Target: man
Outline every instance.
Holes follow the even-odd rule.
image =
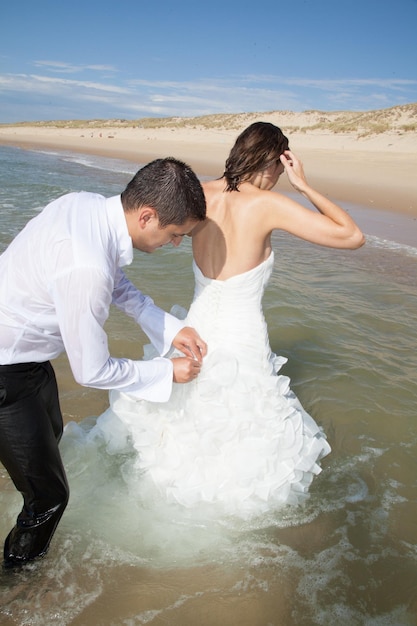
[[[121,267],[132,262],[133,248],[150,253],[169,242],[177,246],[199,221],[205,219],[205,198],[195,173],[186,165],[172,158],[155,160],[138,171],[121,195],[108,198],[92,193],[69,193],[49,204],[38,216],[31,220],[0,257],[0,459],[23,498],[23,508],[4,544],[4,566],[20,564],[45,554],[69,498],[68,486],[58,447],[63,429],[63,424],[54,372],[49,361],[65,350],[75,379],[81,385],[103,389],[119,389],[150,401],[165,401],[169,398],[173,382],[186,383],[197,376],[207,347],[195,331],[155,306],[152,300],[138,291],[122,272]],[[166,354],[172,344],[186,356],[172,359],[160,357],[146,362],[112,358],[109,353],[107,337],[103,329],[111,302],[135,319],[146,333],[160,354]]]

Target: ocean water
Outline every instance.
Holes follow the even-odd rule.
[[[55,535],[48,556],[17,571],[0,571],[0,625],[89,625],[254,626],[401,626],[417,624],[417,220],[345,204],[367,234],[367,245],[355,252],[322,249],[280,232],[274,236],[275,268],[263,302],[273,351],[289,358],[283,369],[304,406],[327,433],[333,452],[322,462],[323,472],[314,480],[307,503],[298,507],[288,507],[250,522],[217,519],[211,510],[183,511],[156,501],[153,493],[139,500],[126,477],[132,457],[102,443],[87,444],[82,434],[91,420],[107,407],[107,393],[80,388],[73,380],[64,355],[55,361],[66,428],[61,448],[71,487],[71,501]],[[71,190],[99,191],[105,195],[118,194],[141,164],[68,153],[36,152],[0,146],[0,251],[47,202]],[[149,256],[138,252],[127,273],[158,304],[168,310],[175,302],[187,307],[193,294],[190,242],[186,240],[179,249],[165,248]],[[131,321],[113,311],[106,325],[113,355],[140,358],[145,338]],[[7,535],[22,502],[0,465],[0,540]]]

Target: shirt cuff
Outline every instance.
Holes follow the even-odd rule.
[[[157,357],[148,361],[133,362],[137,368],[140,382],[123,387],[119,387],[118,391],[129,394],[133,399],[140,400],[146,400],[152,402],[165,402],[169,400],[172,391],[173,379],[173,365],[171,360],[161,357]]]

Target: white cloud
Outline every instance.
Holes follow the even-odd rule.
[[[103,71],[117,72],[115,66],[105,65],[76,65],[57,61],[39,60],[32,63],[36,67],[40,67],[49,70],[53,72],[68,73],[74,73],[81,72],[89,70],[102,72]]]
[[[129,88],[111,84],[69,79],[31,74],[16,74],[14,75],[6,75],[0,76],[0,86],[9,91],[26,91],[33,90],[35,93],[39,91],[60,94],[63,88],[68,88],[72,90],[75,88],[82,90],[93,90],[126,95],[132,94]],[[72,91],[73,97],[77,98],[77,93]]]
[[[125,94],[129,94],[132,92],[127,88],[115,85],[111,85],[104,83],[100,83],[88,81],[74,80],[34,75],[28,75],[29,80],[37,81],[40,83],[47,83],[53,86],[67,86],[72,88],[76,87],[80,89],[90,89],[113,93]]]
[[[309,109],[329,110],[340,109],[362,110],[386,107],[417,100],[416,89],[417,81],[401,79],[339,79],[335,80],[272,76],[239,76],[217,79],[201,79],[194,81],[176,81],[135,79],[123,82],[112,80],[84,80],[43,74],[0,74],[0,90],[3,102],[9,102],[9,110],[2,104],[0,108],[0,122],[7,121],[3,112],[23,119],[44,119],[41,112],[48,111],[48,119],[58,119],[98,117],[183,116],[195,116],[213,113],[229,113],[249,111],[288,110],[299,111]],[[107,66],[73,66],[54,61],[38,61],[39,67],[57,67],[64,72],[93,68],[104,73],[111,68]],[[11,103],[18,103],[18,107],[13,107]]]
[[[397,87],[417,86],[417,81],[411,79],[391,78],[393,79],[381,78],[353,79],[316,79],[297,77],[288,77],[269,75],[246,75],[240,79],[251,84],[256,83],[286,84],[294,86],[309,87],[326,90],[332,90],[336,88],[359,87],[370,87],[370,86],[393,89]]]

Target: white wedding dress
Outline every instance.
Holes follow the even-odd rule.
[[[272,252],[268,259],[252,270],[223,281],[206,278],[194,262],[195,286],[194,299],[186,318],[188,325],[195,328],[209,346],[199,378],[189,384],[175,384],[169,403],[154,403],[133,400],[128,394],[113,391],[110,395],[110,407],[98,420],[97,424],[109,432],[117,419],[127,427],[137,455],[135,462],[139,481],[141,476],[149,480],[162,497],[185,507],[193,507],[203,503],[212,503],[224,513],[249,518],[286,504],[296,504],[305,499],[312,478],[320,472],[319,460],[330,452],[324,433],[305,411],[289,386],[289,378],[277,373],[287,359],[271,353],[261,300],[273,267],[274,257]]]

